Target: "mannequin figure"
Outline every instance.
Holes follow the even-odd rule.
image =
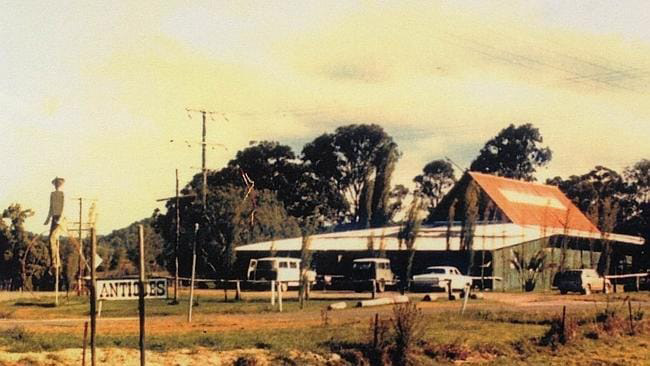
[[[60,234],[60,229],[56,230],[59,226],[59,222],[63,214],[64,200],[64,193],[60,190],[65,181],[63,178],[57,177],[51,181],[55,188],[55,191],[51,192],[50,199],[50,205],[48,215],[44,225],[46,225],[51,222],[49,239],[50,243],[50,258],[53,266],[58,269],[60,264],[59,251],[59,242],[58,238]]]
[[[60,190],[63,185],[65,181],[63,178],[57,177],[52,180],[52,183],[55,187],[55,191],[51,192],[50,199],[50,205],[48,215],[44,225],[50,224],[50,219],[52,220],[50,230],[50,235],[54,231],[63,212],[64,202],[64,193]]]

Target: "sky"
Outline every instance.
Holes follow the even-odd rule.
[[[174,170],[178,167],[182,186],[200,169],[201,115],[186,112],[186,108],[209,110],[207,167],[217,170],[252,141],[271,140],[290,145],[296,152],[317,136],[349,123],[378,123],[394,138],[403,152],[392,182],[409,185],[427,162],[448,157],[463,168],[468,167],[486,141],[510,124],[533,123],[553,152],[553,160],[538,172],[538,179],[584,173],[600,164],[619,171],[650,155],[650,1],[456,1],[452,2],[414,1],[377,2],[327,1],[146,1],[131,2],[9,1],[0,4],[0,209],[17,202],[36,213],[25,224],[30,231],[43,233],[54,176],[65,177],[66,217],[73,222],[78,216],[78,197],[96,199],[99,233],[106,233],[148,216],[161,204],[156,199],[174,195]]]

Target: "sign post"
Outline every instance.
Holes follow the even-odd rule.
[[[139,302],[139,315],[140,335],[139,339],[140,353],[140,365],[145,366],[145,300],[144,302],[145,294],[145,271],[144,248],[144,231],[143,226],[141,223],[139,226],[139,272],[138,292]]]
[[[91,358],[91,366],[96,366],[96,347],[95,343],[96,327],[96,301],[97,297],[96,284],[96,268],[95,264],[96,254],[96,236],[95,229],[91,227],[91,266],[91,273],[90,296],[90,302],[91,332],[90,336]]]

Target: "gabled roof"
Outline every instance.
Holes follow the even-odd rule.
[[[512,223],[525,226],[530,225],[543,227],[599,233],[599,230],[557,187],[533,182],[528,182],[506,178],[475,172],[469,172],[470,176],[491,199],[495,204]]]

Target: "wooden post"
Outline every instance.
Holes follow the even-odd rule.
[[[562,336],[563,338],[566,333],[565,329],[564,329],[566,325],[566,306],[565,304],[562,308]]]
[[[461,315],[464,314],[466,307],[470,294],[471,289],[471,285],[465,287],[465,291],[463,302],[461,309]],[[451,283],[450,286],[451,288]]]
[[[376,280],[374,279],[372,280],[371,281],[371,287],[372,285],[371,293],[372,299],[375,299],[377,294],[376,285]]]
[[[633,336],[635,332],[634,327],[632,311],[631,300],[628,299],[629,318],[629,320],[631,333]]]
[[[451,286],[451,281],[447,281],[447,285],[446,286],[447,288],[448,300],[454,300]]]
[[[379,319],[379,315],[380,314],[376,313],[374,318],[374,322],[373,348],[376,349],[377,349],[378,345],[378,337]]]
[[[279,282],[276,282],[278,286],[277,293],[278,291],[278,299],[279,311],[282,312],[283,310],[283,286],[282,282],[278,281]]]
[[[305,301],[310,299],[311,283],[307,278],[306,283]]]
[[[139,292],[138,290],[139,306],[139,317],[140,333],[139,337],[140,357],[140,365],[145,366],[145,290],[145,267],[144,236],[144,229],[142,223],[139,226],[139,280],[138,284]]]
[[[82,226],[82,218],[83,202],[83,198],[79,197],[79,220],[78,229],[79,249],[78,272],[77,296],[80,296],[82,291],[83,283],[82,277],[83,277],[84,268],[82,264],[83,250]]]
[[[224,302],[228,302],[228,288],[227,288],[229,283],[225,280],[223,281],[222,281],[224,288]]]
[[[636,281],[636,292],[639,292],[640,288],[640,276],[637,276],[635,277]]]
[[[90,268],[91,272],[90,297],[90,318],[91,332],[90,336],[91,358],[91,366],[96,366],[96,346],[95,342],[96,330],[96,303],[97,299],[96,286],[96,268],[95,270],[96,247],[97,246],[95,229],[92,227],[90,231],[91,235],[91,239]]]
[[[86,349],[87,341],[88,325],[88,321],[84,322],[83,345],[82,343],[82,366],[85,366],[86,364]]]
[[[236,301],[240,301],[241,299],[241,293],[240,280],[236,280],[236,290],[235,299]]]
[[[274,280],[272,280],[271,283],[271,304],[274,308],[275,304],[275,287],[276,285]]]
[[[101,316],[103,305],[103,300],[99,300],[98,302],[97,313],[97,317],[100,318]]]
[[[193,244],[192,257],[192,265],[190,285],[190,292],[188,312],[188,322],[192,322],[192,311],[194,296],[194,283],[195,279],[196,259],[196,243],[198,239],[197,234],[199,225],[195,223],[195,236]]]
[[[55,269],[55,306],[58,306],[59,302],[58,300],[59,296],[59,286],[60,268],[60,264],[59,262]]]
[[[173,303],[178,305],[178,296],[179,274],[179,260],[178,256],[180,237],[180,214],[179,201],[180,203],[179,194],[179,186],[178,169],[175,170],[176,176],[176,232],[175,249],[174,253],[175,257],[175,268],[174,291],[174,298]]]

